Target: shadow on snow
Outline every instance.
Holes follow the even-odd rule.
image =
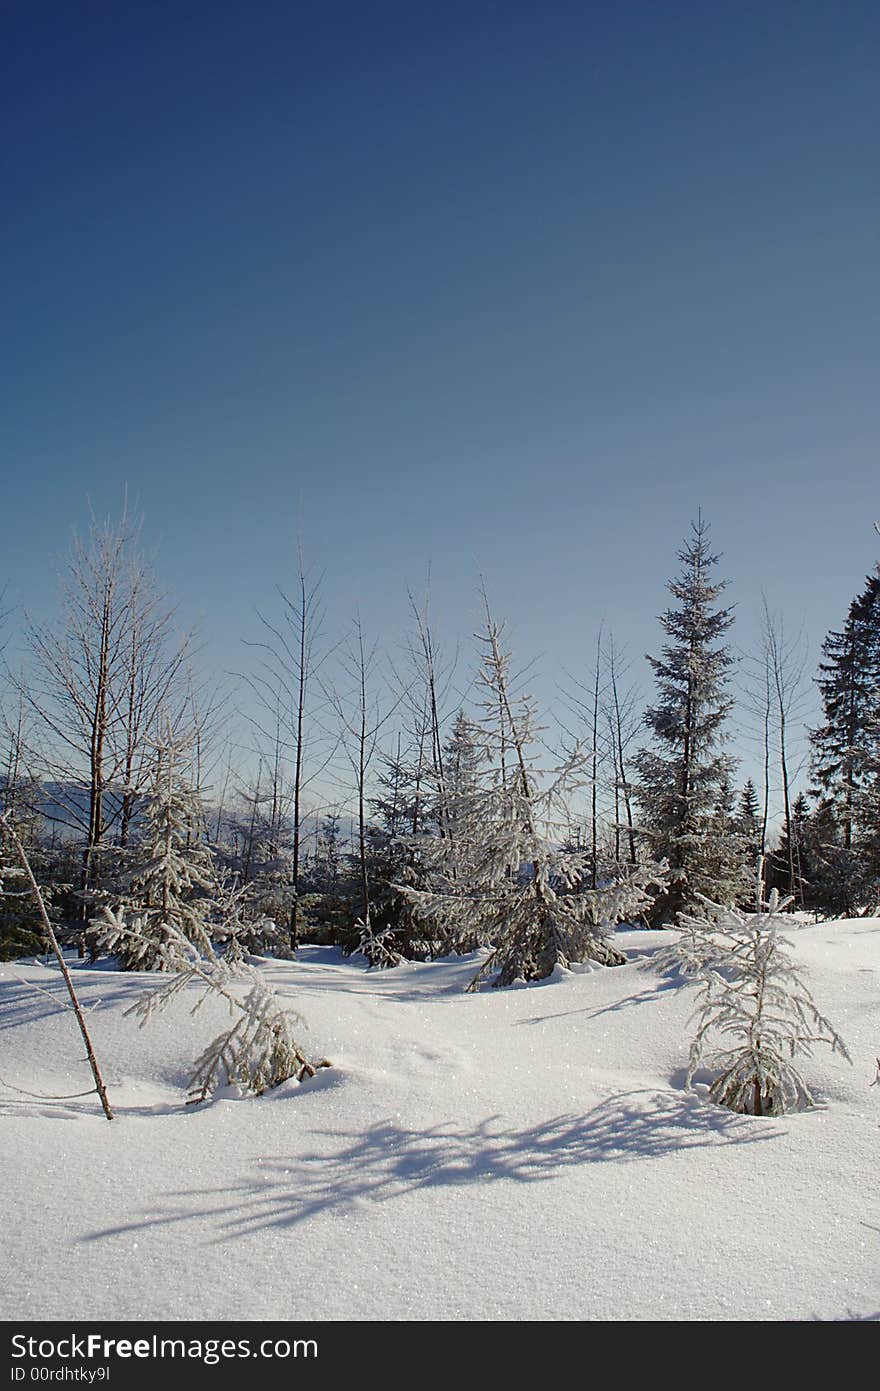
[[[170,1203],[149,1210],[137,1221],[91,1233],[81,1240],[94,1241],[156,1226],[199,1221],[212,1229],[208,1239],[217,1243],[267,1227],[295,1225],[321,1213],[367,1203],[384,1202],[418,1190],[497,1182],[531,1183],[551,1180],[566,1168],[585,1164],[639,1162],[720,1144],[754,1144],[769,1141],[778,1132],[767,1122],[728,1113],[691,1095],[639,1090],[612,1097],[584,1115],[566,1114],[525,1129],[506,1128],[497,1114],[465,1129],[449,1122],[424,1129],[407,1128],[392,1120],[379,1121],[363,1133],[313,1132],[336,1143],[336,1148],[262,1159],[240,1181],[214,1189],[181,1190],[169,1195]]]

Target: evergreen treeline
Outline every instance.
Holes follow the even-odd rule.
[[[378,964],[486,947],[499,980],[536,978],[574,960],[620,960],[607,935],[614,923],[635,918],[657,925],[682,921],[708,900],[745,911],[777,890],[798,907],[833,917],[876,910],[880,880],[880,566],[853,601],[842,627],[825,638],[817,676],[823,722],[810,732],[810,785],[794,795],[787,762],[784,652],[772,627],[765,655],[764,788],[740,783],[727,744],[734,705],[732,615],[704,520],[698,518],[680,551],[656,654],[648,657],[655,693],[645,709],[610,641],[602,642],[571,706],[578,718],[568,743],[546,759],[538,710],[516,683],[514,662],[490,609],[474,662],[477,698],[463,701],[437,647],[427,611],[415,605],[406,669],[387,674],[358,623],[340,658],[323,634],[319,587],[302,574],[277,615],[266,615],[243,679],[256,707],[246,751],[235,757],[226,708],[197,677],[192,649],[139,546],[137,525],[96,523],[72,551],[54,623],[22,625],[22,673],[13,664],[12,615],[6,614],[0,802],[26,845],[60,936],[95,955],[107,949],[106,912],[139,924],[137,942],[113,938],[120,965],[161,966],[166,928],[193,944],[213,942],[226,951],[295,951],[301,942],[333,942]],[[0,951],[7,957],[37,950],[42,928],[6,857],[0,901]],[[770,807],[771,724],[784,787],[783,807]]]

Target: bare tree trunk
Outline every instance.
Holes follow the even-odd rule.
[[[300,625],[299,666],[297,691],[293,826],[292,871],[292,900],[289,930],[291,950],[296,951],[299,943],[298,906],[299,892],[301,821],[301,803],[303,760],[303,735],[309,647],[307,636],[308,609],[304,573],[300,570]]]
[[[364,925],[370,926],[370,903],[366,845],[366,826],[365,793],[367,738],[366,662],[364,652],[362,631],[358,623],[358,635],[360,666],[360,725],[358,743],[358,799],[359,853]]]
[[[771,712],[770,689],[770,671],[765,656],[765,695],[763,729],[763,805],[760,838],[760,852],[763,865],[766,850],[769,810],[770,772],[770,730]]]
[[[621,789],[621,773],[619,764],[617,742],[616,742],[613,722],[609,719],[609,731],[611,738],[612,770],[613,774],[614,818],[614,859],[616,864],[620,864],[621,840],[621,833],[622,829],[620,815]]]
[[[78,948],[80,957],[85,955],[85,927],[89,914],[88,893],[91,886],[93,860],[103,835],[103,803],[105,784],[104,752],[107,733],[110,623],[113,580],[108,576],[105,588],[101,622],[97,680],[91,720],[90,761],[90,788],[88,840],[83,853],[81,879],[82,898],[80,912],[83,929]]]
[[[4,814],[0,819],[3,831],[12,840],[35,899],[44,929],[60,968],[86,1049],[86,1053],[102,1108],[107,1119],[112,1120],[113,1116],[102,1075],[97,1061],[81,1007],[68,969],[46,910],[45,903],[22,843],[8,815]]]
[[[421,761],[425,731],[423,726],[428,725],[430,730],[430,743],[434,780],[438,795],[439,831],[441,838],[452,840],[453,834],[448,812],[437,685],[437,660],[433,638],[427,614],[427,600],[420,610],[410,593],[410,603],[415,617],[421,650],[421,664],[424,672],[425,688],[425,701],[422,720],[418,733]]]
[[[411,835],[416,836],[419,830],[422,806],[421,790],[424,771],[425,749],[425,741],[427,729],[427,696],[426,705],[417,728],[418,749],[412,808]],[[448,822],[448,811],[441,812]],[[441,790],[441,802],[445,802],[445,798]]]
[[[370,698],[369,689],[375,662],[376,645],[367,653],[360,617],[354,622],[354,631],[343,652],[343,667],[354,688],[344,697],[337,689],[324,687],[325,693],[338,718],[341,743],[353,773],[357,806],[357,871],[360,882],[362,917],[366,926],[370,926],[371,902],[367,845],[367,778],[377,747],[379,733],[396,709],[399,699],[381,715],[377,701]],[[355,835],[354,820],[352,816],[352,840]]]
[[[259,762],[256,788],[252,798],[251,814],[247,840],[242,865],[242,884],[250,883],[250,873],[253,856],[256,833],[256,823],[260,798],[263,763],[261,758]]]
[[[623,724],[623,717],[617,679],[616,655],[612,636],[609,657],[609,670],[612,696],[613,732],[620,784],[626,816],[629,847],[629,862],[634,866],[637,862],[636,843],[630,786],[626,774],[626,763]]]
[[[602,625],[600,625],[596,650],[596,667],[593,694],[592,717],[592,759],[591,770],[592,778],[591,801],[591,887],[595,890],[598,885],[598,726],[601,653]]]
[[[775,701],[775,710],[779,734],[779,761],[782,780],[784,817],[787,846],[788,894],[798,894],[798,875],[796,869],[795,839],[791,805],[790,776],[787,742],[787,719],[797,699],[803,668],[803,660],[798,651],[797,643],[786,643],[781,620],[771,615],[764,596],[764,621],[765,657],[767,669],[768,705],[769,707],[771,682]]]

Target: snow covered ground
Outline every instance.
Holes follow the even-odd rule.
[[[334,1064],[300,1087],[292,1082],[262,1099],[223,1097],[197,1108],[183,1105],[189,1065],[228,1017],[211,1004],[191,1018],[183,999],[142,1028],[122,1014],[151,978],[83,966],[75,971],[118,1119],[108,1125],[94,1096],[42,1101],[20,1094],[84,1092],[91,1081],[57,968],[33,963],[0,966],[2,1181],[6,1207],[0,1313],[4,1319],[338,1319],[401,1320],[864,1319],[880,1314],[880,1204],[876,1179],[880,1129],[880,1087],[871,1088],[880,1046],[880,920],[859,920],[790,928],[817,1005],[844,1035],[855,1065],[820,1047],[801,1069],[820,1102],[812,1111],[772,1120],[734,1116],[683,1090],[694,988],[652,972],[649,958],[669,934],[621,930],[616,939],[632,959],[625,967],[568,974],[538,986],[463,994],[477,957],[373,972],[329,949],[305,948],[298,963],[264,962],[266,973],[304,1017],[310,1053]]]

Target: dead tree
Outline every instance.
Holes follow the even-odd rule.
[[[35,662],[29,680],[18,685],[33,714],[36,734],[35,765],[52,790],[61,818],[83,836],[80,882],[83,918],[88,917],[88,896],[95,877],[95,860],[113,829],[126,844],[137,796],[148,780],[148,750],[159,720],[181,687],[188,639],[178,640],[173,631],[173,613],[155,583],[150,566],[138,549],[139,522],[124,516],[118,524],[92,519],[86,540],[76,539],[61,585],[61,614],[50,626],[27,621],[26,638]]]

